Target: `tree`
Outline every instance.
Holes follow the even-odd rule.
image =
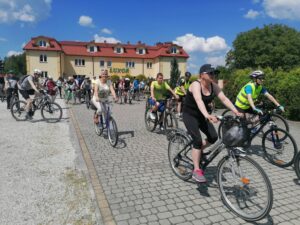
[[[248,68],[256,68],[260,67],[264,68],[269,67],[274,70],[280,68],[288,70],[300,65],[300,33],[294,29],[284,25],[276,24],[272,25],[265,25],[262,29],[256,28],[246,32],[240,33],[234,41],[233,44],[233,49],[227,53],[226,62],[229,68],[241,69]]]
[[[180,73],[182,72],[179,71],[177,59],[174,57],[171,62],[171,66],[170,79],[170,84],[171,88],[175,88],[176,86],[176,84],[180,76]]]
[[[13,55],[9,57],[5,57],[4,60],[4,71],[7,72],[10,70],[12,70],[18,75],[26,74],[26,57],[24,52],[23,54],[17,55]]]

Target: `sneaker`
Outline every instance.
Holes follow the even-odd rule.
[[[161,131],[164,131],[164,129],[165,131],[164,126],[161,125],[160,128]]]
[[[151,120],[155,120],[156,119],[156,115],[152,112],[150,112],[150,116],[149,114]]]
[[[33,118],[28,112],[25,117],[27,120],[32,120]]]
[[[201,183],[206,183],[207,181],[204,175],[203,170],[199,169],[200,170],[194,170],[193,173],[192,178],[197,181]]]

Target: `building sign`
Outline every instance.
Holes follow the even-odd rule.
[[[129,74],[129,68],[110,68],[110,73],[124,73]]]

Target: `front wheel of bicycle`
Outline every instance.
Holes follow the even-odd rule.
[[[191,146],[189,145],[190,141],[188,137],[185,135],[181,133],[175,133],[173,137],[170,140],[168,146],[168,157],[170,166],[175,175],[181,179],[185,181],[190,179],[192,177],[193,167],[192,159],[191,154]]]
[[[45,104],[44,104],[41,109],[41,114],[43,118],[46,122],[52,123],[59,122],[61,120],[62,116],[62,109],[60,105],[54,102],[49,102]]]
[[[273,193],[271,184],[264,170],[252,159],[246,156],[236,155],[238,156],[232,157],[226,156],[219,162],[217,170],[217,180],[222,199],[225,205],[236,215],[247,221],[255,221],[260,220],[267,216],[272,208],[273,200]]]
[[[285,119],[285,118],[278,114],[272,114],[272,115],[269,122],[265,125],[262,131],[264,132],[262,133],[266,133],[272,126],[276,125],[277,127],[282,129],[288,132],[289,132],[289,126],[286,120]],[[285,136],[281,137],[283,139],[286,137],[283,137]]]
[[[294,139],[288,132],[283,129],[276,127],[274,127],[265,132],[263,137],[262,140],[262,147],[266,157],[271,163],[282,168],[290,166],[293,164],[295,157],[298,151],[296,143]]]
[[[294,165],[296,174],[299,180],[300,180],[300,152],[298,152],[295,158]]]
[[[158,121],[157,117],[157,113],[156,112],[155,119],[151,119],[150,114],[151,112],[152,114],[151,109],[146,110],[148,109],[146,109],[144,118],[145,120],[145,125],[147,130],[151,132],[153,132],[155,129],[157,125]]]
[[[24,101],[17,101],[13,103],[10,107],[11,113],[14,119],[18,121],[23,121],[27,120],[26,116],[26,112],[25,108],[27,103]]]
[[[91,108],[90,107],[90,99],[88,95],[86,93],[85,97],[85,101],[87,109]]]
[[[118,141],[118,132],[117,125],[114,119],[112,118],[114,117],[110,117],[108,127],[107,125],[107,130],[109,141],[112,147],[115,147],[117,145]]]

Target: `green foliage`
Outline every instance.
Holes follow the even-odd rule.
[[[171,70],[170,79],[169,83],[172,89],[174,89],[176,86],[176,84],[180,76],[180,73],[182,72],[179,71],[177,59],[174,57],[171,62]]]
[[[135,77],[140,81],[145,80],[147,79],[145,75],[141,74]]]
[[[288,27],[288,26],[278,24],[272,25],[265,25],[262,29],[256,28],[239,34],[233,43],[233,49],[227,53],[226,60],[226,64],[231,68],[239,69],[252,68],[256,68],[260,67],[265,68],[269,67],[274,70],[280,68],[288,70],[300,65],[300,33],[294,29]]]
[[[112,75],[111,77],[111,81],[114,82],[115,82],[121,78],[117,75]]]
[[[9,72],[7,71],[13,70],[17,76],[18,75],[26,74],[26,57],[24,52],[23,54],[19,55],[13,55],[9,57],[5,57],[4,60],[4,72]]]

